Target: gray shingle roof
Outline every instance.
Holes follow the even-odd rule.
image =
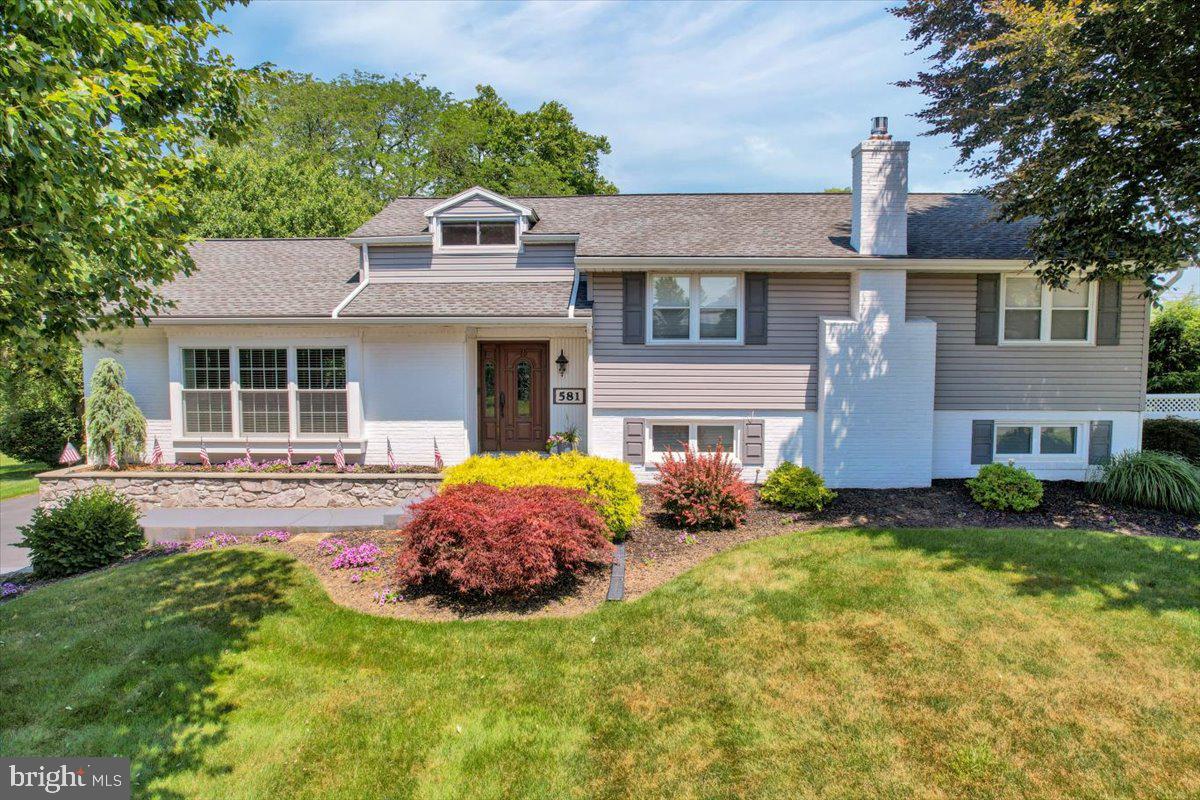
[[[544,281],[537,282],[442,282],[371,283],[340,312],[340,317],[402,316],[567,317],[572,281]]]
[[[198,269],[190,276],[180,278],[162,289],[161,295],[177,303],[163,317],[329,317],[334,308],[356,287],[360,253],[359,248],[340,239],[265,239],[261,240],[209,240],[195,243],[190,251]]]
[[[850,194],[663,194],[560,197],[513,197],[514,201],[532,207],[539,216],[532,233],[573,233],[579,235],[578,256],[640,256],[859,257],[849,246],[851,203]],[[990,201],[978,194],[910,194],[908,199],[909,249],[910,258],[964,258],[1007,259],[1024,257],[1029,223],[1004,224],[993,220]],[[415,235],[427,229],[423,212],[438,201],[432,198],[399,198],[358,229],[353,236]]]

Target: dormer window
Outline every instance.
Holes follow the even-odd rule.
[[[513,221],[496,222],[480,221],[443,221],[440,226],[441,230],[441,243],[443,247],[513,246],[517,244],[517,223]]]

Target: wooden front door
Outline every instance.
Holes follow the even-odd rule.
[[[484,342],[479,344],[479,427],[480,449],[486,451],[542,450],[548,437],[549,373],[549,350],[546,342]]]

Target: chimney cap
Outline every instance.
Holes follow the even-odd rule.
[[[875,116],[872,121],[871,138],[891,138],[888,132],[888,116]]]

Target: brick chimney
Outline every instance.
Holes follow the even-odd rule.
[[[871,136],[852,149],[852,201],[851,246],[861,254],[878,256],[907,255],[907,225],[908,161],[909,141],[893,141],[888,131],[888,117],[874,117]]]

